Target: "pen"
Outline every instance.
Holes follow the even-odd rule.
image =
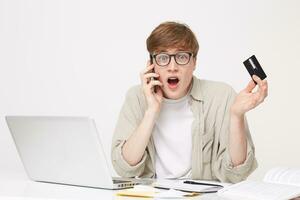
[[[221,185],[208,183],[204,183],[193,181],[184,181],[183,183],[189,184],[200,185],[212,186],[219,187],[224,187]]]

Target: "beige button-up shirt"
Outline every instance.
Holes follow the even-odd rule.
[[[199,79],[194,76],[192,87],[190,94],[191,98],[190,103],[194,118],[191,129],[192,135],[192,165],[191,174],[193,179],[212,180],[235,183],[246,179],[248,175],[256,169],[257,164],[254,147],[248,127],[246,122],[247,146],[247,156],[245,162],[239,166],[233,167],[230,156],[228,147],[229,143],[230,109],[236,95],[235,91],[228,85],[223,83]],[[126,98],[120,113],[113,136],[111,154],[113,167],[119,175],[123,177],[155,177],[155,149],[152,136],[150,139],[142,159],[137,165],[133,166],[129,165],[124,159],[122,155],[122,146],[139,125],[142,120],[147,107],[147,102],[142,89],[141,85],[132,87],[127,93]],[[174,137],[179,133],[175,132]],[[169,163],[175,166],[176,163]]]

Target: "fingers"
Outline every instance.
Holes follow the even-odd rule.
[[[258,91],[257,91],[259,95],[259,101],[260,103],[263,102],[268,95],[268,86],[267,82],[266,82],[261,85],[263,86],[260,86]]]
[[[144,89],[146,93],[146,94],[150,95],[149,94],[153,93],[154,89],[155,86],[159,86],[160,88],[164,86],[163,85],[160,81],[152,79],[148,84],[144,86]]]
[[[244,90],[248,93],[252,92],[252,91],[255,87],[256,85],[254,81],[252,79],[248,84],[246,88]]]
[[[262,81],[257,75],[253,75],[252,77],[256,83],[260,86],[261,86],[262,82]]]
[[[143,81],[144,83],[148,83],[149,82],[151,78],[158,78],[159,76],[159,74],[153,73],[148,73],[143,76]]]
[[[266,79],[262,80],[257,76],[255,75],[253,75],[253,79],[257,82],[258,86],[258,90],[254,93],[255,97],[259,103],[263,102],[264,100],[268,95],[268,84]]]
[[[147,67],[139,74],[143,75],[152,71],[153,70],[154,72],[154,64],[150,64],[149,60],[147,63]]]
[[[147,94],[151,94],[155,86],[159,86],[161,87],[163,86],[161,82],[159,80],[155,80],[159,77],[159,74],[155,73],[154,70],[154,64],[150,64],[150,61],[147,62],[147,67],[140,72],[140,79],[141,79],[144,90]]]
[[[267,91],[268,87],[267,85],[267,81],[266,79],[262,80],[256,75],[254,75],[252,76],[253,80],[250,81],[247,86],[244,90],[248,92],[252,92],[252,91],[256,86],[255,82],[256,82],[259,88],[259,90],[266,91]]]
[[[268,84],[266,78],[265,80],[261,80],[258,76],[254,75],[252,76],[253,80],[250,81],[247,86],[243,91],[244,91],[244,95],[245,99],[249,99],[247,101],[249,104],[249,109],[253,109],[254,108],[264,101],[268,94]],[[255,92],[254,90],[256,87],[255,81],[257,84],[257,89]]]
[[[259,89],[259,93],[260,91],[261,93],[264,97],[267,97],[268,93],[268,85],[267,80],[263,80],[262,83],[262,84]]]
[[[147,83],[147,79],[146,81],[144,77],[146,74],[153,72],[151,73],[154,73],[154,64],[150,64],[149,60],[147,63],[147,67],[140,72],[140,78],[143,84]],[[154,75],[153,77],[155,77]]]
[[[158,85],[158,86],[162,87],[163,86],[161,82],[157,80],[151,80],[148,85],[149,88],[151,88]]]

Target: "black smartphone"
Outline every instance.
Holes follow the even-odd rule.
[[[261,80],[264,80],[267,76],[262,68],[260,64],[255,56],[256,55],[252,55],[252,56],[248,58],[248,59],[243,62],[243,63],[245,66],[251,77],[251,79],[253,75],[257,75]],[[254,82],[257,84],[255,81]]]
[[[153,57],[150,53],[149,55],[150,59],[150,64],[153,64]]]
[[[153,57],[150,53],[150,64],[153,64]],[[153,90],[156,94],[157,90],[157,86],[154,86]],[[152,77],[151,80],[158,80],[154,77]],[[154,67],[152,71],[154,74],[155,72]]]

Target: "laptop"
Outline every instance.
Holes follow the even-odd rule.
[[[68,117],[38,116],[6,116],[6,121],[27,174],[31,180],[42,182],[65,184],[70,185],[109,189],[120,189],[132,187],[137,183],[131,180],[119,178],[115,179],[111,176],[109,165],[104,153],[102,145],[93,119],[86,117]]]

